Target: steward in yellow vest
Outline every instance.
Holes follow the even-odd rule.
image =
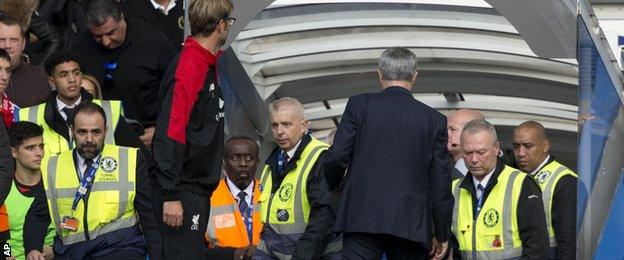
[[[541,189],[549,236],[550,249],[549,258],[556,259],[574,259],[576,255],[576,240],[577,174],[555,160],[554,156],[550,154],[550,142],[542,125],[534,121],[526,121],[516,127],[513,134],[514,156],[519,169],[527,173],[537,182]]]
[[[466,124],[461,135],[461,143],[464,160],[469,171],[464,178],[453,181],[452,186],[452,191],[455,201],[451,228],[458,244],[452,247],[461,254],[461,259],[514,259],[518,258],[535,259],[547,259],[548,239],[542,200],[540,190],[535,181],[524,173],[511,167],[507,166],[498,160],[499,145],[494,127],[485,120],[473,120]]]
[[[14,117],[16,121],[28,121],[39,124],[44,130],[44,141],[46,149],[46,156],[58,155],[59,153],[73,149],[76,146],[70,136],[69,125],[58,110],[57,99],[58,91],[53,91],[47,101],[48,102],[31,107],[16,109]],[[79,104],[87,102],[92,102],[102,106],[106,114],[107,125],[109,126],[107,133],[106,143],[130,147],[140,148],[144,147],[138,136],[127,124],[123,115],[123,110],[121,101],[113,100],[107,100],[103,101],[94,99],[86,90],[82,89]]]
[[[138,149],[104,144],[106,129],[103,109],[92,102],[78,105],[74,117],[72,134],[76,141],[76,149],[63,152],[57,156],[45,157],[41,165],[43,186],[45,190],[45,202],[41,205],[33,205],[32,210],[38,212],[34,217],[26,221],[24,233],[36,234],[37,239],[43,239],[44,228],[52,222],[57,236],[53,246],[56,257],[63,259],[83,259],[103,257],[109,259],[145,259],[145,241],[139,228],[136,207],[142,203],[138,201],[138,189],[146,186],[148,162]],[[37,248],[27,248],[28,255],[38,255]],[[24,241],[28,244],[40,244],[30,242]]]

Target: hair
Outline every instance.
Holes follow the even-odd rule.
[[[496,145],[497,140],[497,134],[495,128],[492,124],[485,120],[481,119],[474,119],[476,120],[469,121],[464,127],[461,134],[462,137],[466,135],[470,135],[485,131],[489,133],[491,137],[491,141],[492,145]]]
[[[72,116],[70,120],[67,121],[72,122],[72,125],[74,125],[76,116],[80,113],[83,113],[91,115],[96,113],[102,116],[104,123],[105,128],[106,126],[106,114],[103,108],[97,104],[89,102],[85,103],[79,104],[78,106],[74,108],[74,111]]]
[[[91,82],[95,87],[95,99],[102,99],[102,94],[101,87],[98,81],[93,75],[89,74],[83,74],[82,76],[83,82],[86,80]]]
[[[196,36],[202,36],[206,37],[212,34],[216,29],[218,24],[221,19],[228,18],[233,8],[233,4],[231,0],[189,0],[188,10],[189,23],[191,31],[191,35]]]
[[[86,18],[88,24],[97,27],[103,25],[109,18],[113,18],[116,21],[120,21],[123,17],[123,13],[120,4],[115,0],[93,0],[89,3],[87,11]]]
[[[23,143],[25,139],[31,138],[43,135],[43,131],[42,127],[37,124],[31,122],[25,121],[19,121],[21,122],[16,122],[8,129],[8,133],[10,145],[14,148],[18,148]]]
[[[225,155],[226,157],[229,152],[229,145],[232,141],[239,140],[243,140],[248,141],[252,143],[255,150],[255,152],[256,158],[259,154],[259,146],[257,142],[251,138],[247,136],[243,135],[237,135],[230,137],[226,142],[224,157]]]
[[[32,15],[35,11],[39,5],[39,0],[4,0],[0,2],[0,11],[2,14],[2,16],[8,17],[16,23],[21,26],[22,35],[25,36],[25,30],[30,27],[31,19]],[[0,22],[9,25],[14,25],[14,23],[9,24],[2,21]]]
[[[0,23],[5,25],[8,26],[18,26],[20,30],[20,35],[22,36],[23,40],[27,40],[25,39],[26,35],[25,28],[16,20],[8,16],[1,11],[0,12]]]
[[[72,61],[78,63],[80,66],[80,62],[78,57],[75,53],[69,52],[57,52],[50,56],[50,58],[45,61],[44,67],[47,73],[50,77],[52,77],[54,73],[57,66],[63,63]]]
[[[11,58],[7,51],[4,49],[0,49],[0,59],[3,59],[9,62],[9,63],[11,62]]]
[[[535,129],[537,132],[539,140],[549,139],[548,138],[546,134],[544,126],[540,123],[535,121],[530,120],[532,121],[527,121],[522,123],[515,128],[515,130],[522,129]]]
[[[384,51],[379,60],[379,70],[381,73],[381,80],[394,80],[407,81],[411,82],[413,77],[417,71],[417,58],[414,53],[407,49],[398,47],[394,47]]]
[[[300,115],[302,117],[300,118],[305,118],[304,115],[304,110],[303,106],[297,99],[290,97],[283,97],[279,99],[274,101],[270,104],[270,113],[276,112],[281,108],[285,106],[290,106],[295,109],[296,114]]]

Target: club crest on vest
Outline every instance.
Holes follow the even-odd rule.
[[[100,168],[105,172],[110,173],[114,172],[117,168],[118,167],[118,163],[116,159],[112,157],[106,156],[102,158],[102,160]]]
[[[499,214],[497,210],[492,208],[489,208],[484,215],[484,225],[489,228],[491,228],[497,225],[499,221]]]
[[[549,171],[541,171],[537,173],[534,178],[539,184],[541,184],[545,183],[548,178],[551,174],[551,172]]]
[[[279,189],[279,199],[284,202],[285,202],[292,196],[293,190],[293,185],[289,183],[288,183],[284,185]]]

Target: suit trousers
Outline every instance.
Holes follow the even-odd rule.
[[[344,233],[342,255],[345,260],[379,260],[385,254],[388,260],[401,260],[424,259],[428,259],[428,249],[424,247],[419,243],[390,235],[382,234],[358,233]]]

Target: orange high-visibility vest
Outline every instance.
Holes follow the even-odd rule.
[[[211,200],[210,218],[208,223],[208,227],[206,233],[206,239],[211,247],[219,246],[220,247],[234,247],[239,248],[248,246],[250,243],[247,234],[245,223],[244,223],[235,198],[236,194],[232,194],[229,189],[225,179],[221,179],[217,188],[212,195]],[[255,179],[253,192],[252,203],[253,210],[252,219],[252,244],[258,246],[260,234],[263,226],[260,219],[257,203],[261,193],[259,189],[259,180]]]
[[[6,209],[6,207],[3,203],[2,206],[0,208],[0,233],[5,232],[6,232],[9,230],[9,226],[8,215]]]

